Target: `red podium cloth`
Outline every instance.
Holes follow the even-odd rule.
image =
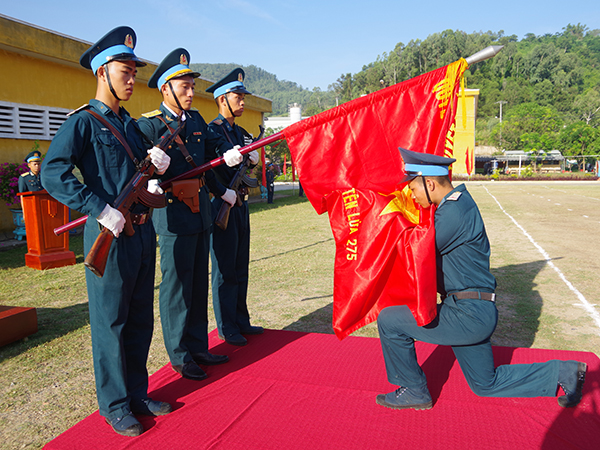
[[[427,376],[434,403],[433,409],[425,411],[395,411],[376,405],[375,396],[395,389],[387,382],[379,340],[375,338],[350,337],[341,342],[333,335],[268,330],[261,336],[250,336],[247,347],[234,347],[217,340],[215,332],[211,333],[211,352],[230,355],[228,364],[207,368],[208,379],[198,382],[182,379],[167,365],[150,377],[151,396],[155,399],[171,402],[175,409],[171,414],[159,418],[139,416],[146,432],[137,438],[117,436],[96,412],[47,444],[45,448],[51,450],[80,449],[257,449],[315,450],[322,449],[466,449],[471,448],[508,449],[597,449],[600,432],[600,361],[594,353],[500,347],[494,349],[497,364],[539,362],[551,359],[577,359],[589,364],[583,400],[576,408],[566,409],[559,407],[555,397],[535,398],[481,398],[471,392],[449,347],[417,343],[419,360]]]

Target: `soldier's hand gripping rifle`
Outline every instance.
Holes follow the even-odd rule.
[[[184,180],[196,177],[209,170],[219,166],[225,163],[224,157],[222,156],[203,164],[197,167],[163,182],[158,186],[162,189],[165,190],[171,187],[173,182]],[[244,155],[252,151],[286,138],[282,130],[264,138],[240,149],[240,153]],[[54,234],[59,235],[86,223],[87,217],[88,216],[84,216],[54,229]],[[155,207],[149,203],[141,202],[153,207]]]
[[[244,156],[239,168],[231,181],[228,188],[235,191],[237,195],[236,200],[236,205],[240,207],[243,203],[242,197],[244,196],[240,191],[246,187],[249,188],[254,188],[258,187],[258,180],[247,175],[246,173],[251,164],[248,153]],[[223,230],[227,229],[230,212],[233,205],[231,205],[227,202],[223,201],[215,220],[216,225]],[[264,127],[260,124],[260,134],[257,138],[252,140],[252,142],[256,142],[263,138],[264,131]],[[247,135],[251,138],[251,135]]]
[[[126,221],[125,226],[123,231],[128,237],[134,234],[133,226],[129,217],[132,209],[139,200],[141,193],[146,190],[147,182],[154,173],[155,167],[151,162],[150,156],[147,156],[138,166],[136,173],[127,184],[114,202],[113,207],[122,213]],[[83,264],[90,269],[97,276],[102,277],[104,273],[110,248],[114,237],[113,233],[106,228],[103,228],[86,257]],[[164,151],[172,142],[186,123],[181,120],[179,126],[174,130],[172,134],[162,139],[157,146],[157,147]]]

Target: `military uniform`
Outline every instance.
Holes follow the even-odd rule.
[[[247,200],[243,200],[241,206],[235,205],[230,209],[228,227],[224,230],[214,225],[212,229],[211,242],[212,284],[213,305],[219,334],[225,336],[239,334],[241,330],[250,328],[250,318],[246,300],[247,295],[249,274],[250,228],[249,212]],[[209,128],[214,132],[222,136],[234,145],[245,146],[244,133],[241,128],[235,124],[231,125],[220,115],[209,124]],[[238,169],[222,165],[214,169],[217,179],[225,186],[229,186]],[[214,221],[224,200],[216,197],[212,199],[212,212]]]
[[[159,295],[161,320],[165,345],[173,368],[184,377],[197,380],[207,377],[197,363],[214,365],[226,362],[229,357],[208,354],[208,321],[207,312],[209,267],[208,263],[211,215],[209,188],[214,195],[221,196],[227,189],[217,182],[212,171],[207,171],[203,177],[176,183],[166,194],[166,207],[154,210],[153,221],[159,238],[162,278]],[[232,147],[221,136],[211,131],[200,114],[196,110],[184,111],[171,81],[186,76],[177,86],[187,86],[188,92],[193,88],[193,84],[188,82],[200,75],[189,68],[190,55],[184,48],[177,48],[167,55],[150,78],[148,87],[161,89],[164,85],[167,92],[162,94],[165,101],[174,102],[184,114],[180,118],[163,102],[158,110],[143,115],[138,122],[145,135],[156,145],[179,125],[178,120],[183,120],[185,124],[175,141],[166,151],[171,158],[169,169],[160,177],[161,181],[172,179],[214,158]]]
[[[273,203],[274,191],[274,181],[275,177],[272,169],[272,165],[269,165],[266,172],[267,192],[268,203]]]
[[[166,192],[167,208],[154,209],[153,220],[158,235],[161,258],[162,281],[160,287],[160,312],[165,344],[172,364],[179,365],[191,361],[193,353],[208,352],[207,329],[208,325],[207,310],[208,286],[208,262],[211,219],[211,210],[208,185],[218,197],[225,193],[225,188],[216,181],[213,173],[206,172],[206,184],[196,193],[199,203],[199,212],[193,213],[189,206],[171,192]],[[232,147],[223,138],[209,129],[205,121],[197,111],[188,111],[186,115],[185,125],[179,136],[196,165],[200,165]],[[138,122],[145,135],[156,144],[164,136],[170,133],[162,119],[174,129],[178,126],[177,118],[162,104],[158,111],[143,115]],[[174,142],[167,151],[172,163],[160,180],[168,180],[193,168]]]
[[[250,232],[248,201],[244,198],[241,205],[235,204],[231,208],[227,228],[223,230],[217,226],[213,226],[211,238],[212,286],[213,304],[220,338],[233,345],[244,345],[248,342],[241,334],[259,334],[264,331],[262,327],[252,326],[247,306],[247,296],[249,272]],[[243,82],[246,73],[240,68],[236,68],[218,82],[207,88],[206,92],[212,93],[215,99],[223,98],[234,121],[236,116],[232,108],[227,95],[231,93],[238,95],[252,95],[246,89]],[[220,113],[209,125],[210,129],[221,135],[231,144],[242,146],[248,144],[245,138],[251,138],[250,134],[234,122],[232,124]],[[225,186],[229,186],[239,167],[230,167],[223,165],[214,169],[217,179]],[[220,198],[213,198],[212,203],[213,216],[215,220],[224,200]]]
[[[42,186],[41,181],[40,174],[34,174],[31,170],[21,175],[18,180],[18,188],[19,192],[39,191],[44,189]],[[24,160],[28,165],[33,162],[41,162],[41,153],[38,151],[31,151]]]
[[[155,252],[155,233],[151,220],[143,224],[134,226],[135,233],[132,237],[123,235],[113,240],[104,275],[101,279],[86,269],[95,377],[100,414],[110,419],[128,413],[130,399],[146,398],[148,386],[146,364],[153,328],[153,303]],[[89,113],[81,110],[70,117],[60,128],[52,142],[42,166],[44,188],[61,203],[90,216],[86,223],[84,235],[84,254],[88,253],[100,231],[99,223],[94,219],[99,216],[106,204],[112,204],[136,171],[134,164],[117,138]],[[147,154],[142,134],[137,124],[124,109],[120,109],[120,119],[109,107],[97,100],[91,100],[89,108],[102,116],[125,136],[135,156],[140,160]],[[74,166],[78,167],[83,177],[83,184],[78,181],[72,173]],[[135,213],[146,213],[149,208],[138,205]]]
[[[437,307],[437,316],[431,324],[419,327],[407,306],[392,306],[381,311],[378,318],[379,333],[389,382],[401,386],[394,392],[377,396],[377,403],[392,408],[429,409],[432,404],[425,375],[418,364],[414,344],[415,340],[441,345],[450,345],[473,392],[479,396],[514,397],[554,396],[561,379],[568,380],[565,385],[570,389],[569,402],[559,399],[560,406],[573,406],[579,401],[583,382],[576,384],[579,375],[577,362],[548,361],[544,363],[505,365],[495,367],[490,339],[498,320],[494,291],[497,283],[490,271],[490,246],[479,209],[463,184],[449,191],[439,202],[435,214],[435,239],[437,263],[437,289],[444,301]],[[419,154],[401,149],[408,178],[421,177],[428,201],[432,203],[424,177],[448,175],[447,166],[456,160],[433,155]]]
[[[389,383],[416,389],[426,388],[426,379],[417,362],[414,350],[414,340],[441,345],[450,345],[473,392],[481,396],[514,397],[555,396],[559,366],[557,361],[535,364],[505,365],[495,368],[490,338],[497,324],[498,315],[495,302],[481,299],[459,299],[461,292],[493,293],[496,285],[495,279],[489,271],[490,248],[483,221],[476,205],[464,185],[460,185],[446,196],[435,212],[438,291],[444,296],[448,295],[438,307],[437,317],[430,325],[419,327],[407,306],[395,306],[386,308],[379,314],[378,323]]]
[[[143,432],[143,428],[131,412],[155,415],[165,414],[171,410],[170,405],[147,399],[148,377],[146,365],[153,329],[153,312],[156,236],[145,205],[137,204],[131,212],[134,234],[129,237],[123,233],[112,241],[103,277],[99,277],[86,270],[94,369],[99,410],[117,433],[135,437]],[[93,99],[89,104],[74,112],[60,128],[53,140],[42,165],[43,187],[58,201],[89,216],[84,230],[84,253],[88,253],[100,232],[99,217],[104,214],[136,172],[136,165],[116,136],[98,119],[87,111],[94,112],[111,124],[124,138],[130,147],[133,157],[139,161],[147,156],[144,138],[135,120],[121,107],[117,114],[103,102]],[[136,66],[146,65],[134,56],[135,34],[130,27],[118,27],[110,32],[81,56],[80,64],[94,72],[113,61],[134,62]],[[112,95],[119,100],[110,82],[101,86],[105,94],[109,84]],[[79,169],[83,178],[81,183],[72,173],[75,166]],[[105,66],[103,78],[108,79],[109,68]]]
[[[18,186],[19,192],[39,191],[44,189],[41,183],[40,175],[35,175],[30,171],[27,172],[22,174],[21,175],[18,180]]]

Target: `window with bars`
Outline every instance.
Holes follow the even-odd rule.
[[[53,138],[61,124],[65,121],[70,110],[61,108],[44,107],[33,105],[27,105],[0,101],[0,138],[32,139],[49,140]]]

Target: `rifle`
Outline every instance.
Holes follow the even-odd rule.
[[[138,202],[141,192],[146,190],[146,186],[149,179],[154,173],[155,167],[151,162],[149,154],[139,165],[135,174],[127,184],[113,203],[113,207],[121,212],[126,220],[124,231],[128,237],[134,234],[133,225],[129,219],[130,213],[133,206]],[[84,260],[84,265],[90,269],[97,277],[102,277],[104,273],[110,248],[114,237],[113,233],[104,227]],[[181,120],[179,126],[174,130],[172,134],[164,138],[157,146],[163,150],[169,146],[181,130],[186,123]]]
[[[237,195],[236,202],[236,206],[241,206],[243,203],[241,196],[240,189],[242,185],[252,188],[258,187],[258,181],[254,178],[249,177],[246,173],[250,166],[249,155],[244,155],[242,163],[231,181],[228,188],[235,191]],[[230,211],[233,206],[227,202],[223,201],[215,220],[216,225],[223,230],[227,229]],[[260,134],[254,142],[259,141],[264,133],[264,128],[259,125]]]
[[[221,156],[192,169],[169,180],[163,182],[159,184],[160,188],[164,190],[170,188],[173,182],[179,181],[196,177],[211,169],[219,166],[225,163],[225,159]],[[244,155],[252,151],[273,143],[277,141],[285,139],[284,131],[281,131],[272,135],[268,136],[240,149],[240,153]],[[54,229],[54,233],[58,235],[84,224],[87,219],[87,215]]]

